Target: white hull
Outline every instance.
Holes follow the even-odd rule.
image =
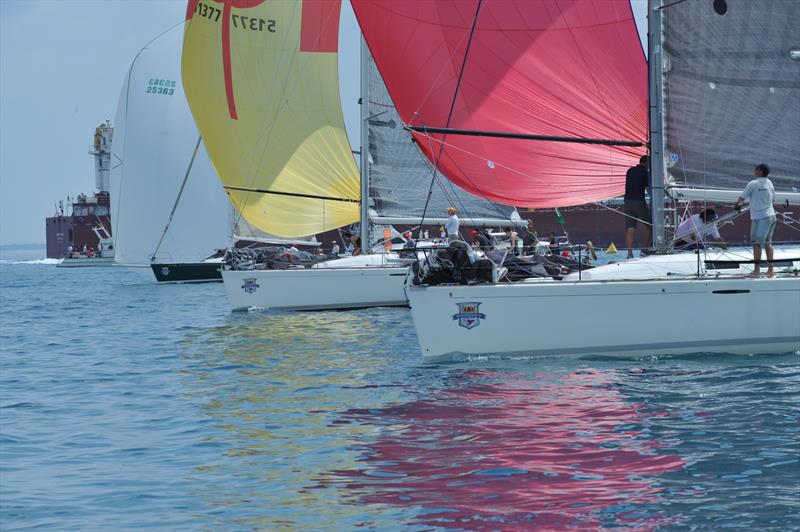
[[[404,288],[408,268],[400,264],[383,266],[369,265],[346,267],[331,267],[329,263],[324,267],[302,269],[274,270],[222,271],[222,277],[232,310],[244,310],[252,308],[294,310],[346,309],[385,306],[407,306]],[[356,262],[354,258],[330,262],[345,265]]]
[[[114,266],[114,256],[110,257],[106,257],[64,258],[56,267],[101,267]]]
[[[583,280],[617,280],[650,279],[674,276],[692,276],[697,274],[699,269],[701,275],[714,275],[718,273],[728,275],[747,275],[753,272],[753,256],[752,249],[711,250],[701,251],[699,255],[693,251],[662,255],[653,255],[600,266],[578,273],[571,273],[563,279],[572,281]],[[778,272],[782,267],[792,264],[794,268],[800,268],[800,247],[775,249],[774,260],[777,264],[775,268]],[[762,254],[761,274],[765,273],[767,268],[765,255]]]
[[[475,356],[599,356],[628,357],[697,353],[723,353],[746,354],[780,353],[800,350],[800,277],[777,277],[772,279],[762,278],[677,279],[632,281],[541,281],[537,283],[495,284],[464,286],[408,287],[407,294],[423,357],[428,361]]]

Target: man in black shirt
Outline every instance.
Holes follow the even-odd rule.
[[[649,188],[649,173],[648,169],[649,157],[645,155],[640,158],[638,165],[627,169],[624,201],[624,208],[626,228],[625,240],[628,254],[626,258],[633,258],[633,249],[634,236],[638,221],[644,222],[643,226],[645,230],[643,248],[649,248],[650,244],[651,232],[649,227],[651,219],[650,210],[645,200],[645,190]]]
[[[482,251],[486,251],[491,250],[493,246],[492,244],[491,237],[487,236],[485,228],[481,229],[477,229],[477,231],[475,239],[478,243],[479,247]]]

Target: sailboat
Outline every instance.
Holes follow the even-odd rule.
[[[112,151],[111,188],[114,199],[112,203],[117,265],[150,268],[158,282],[175,283],[221,281],[222,254],[233,234],[251,242],[263,240],[275,243],[305,244],[305,240],[285,242],[257,230],[236,217],[207,153],[186,101],[180,75],[183,27],[177,26],[166,31],[144,46],[132,63],[123,85],[116,114],[117,126]]]
[[[111,174],[112,218],[116,263],[125,266],[151,268],[155,263],[158,280],[194,281],[219,279],[220,261],[203,262],[226,244],[231,225],[231,208],[203,146],[184,97],[180,77],[180,56],[182,32],[179,26],[162,34],[142,48],[132,63],[122,87],[117,110]]]
[[[514,205],[542,205],[551,200],[586,202],[613,195],[635,153],[623,141],[644,140],[641,118],[647,104],[641,87],[644,65],[628,1],[472,2],[438,4],[423,2],[384,3],[353,0],[356,15],[404,122],[425,122],[410,128],[431,147],[428,154],[451,180]],[[696,353],[774,353],[800,350],[800,282],[797,260],[773,279],[751,278],[696,268],[692,276],[651,274],[648,279],[629,280],[628,272],[637,269],[634,263],[622,263],[614,280],[531,280],[515,283],[407,287],[407,294],[423,357],[428,360],[481,356],[630,356]],[[654,186],[664,182],[664,152],[662,103],[663,60],[661,45],[651,34],[661,34],[661,17],[688,8],[683,26],[664,24],[701,40],[706,38],[735,47],[717,56],[738,58],[749,54],[733,36],[767,44],[759,55],[783,65],[777,68],[796,81],[774,84],[783,92],[780,102],[753,108],[752,113],[797,111],[797,60],[787,39],[800,20],[800,6],[794,3],[771,4],[755,17],[747,9],[759,9],[758,3],[730,3],[746,13],[722,22],[706,2],[650,2],[650,117]],[[746,74],[726,78],[706,65],[692,72],[693,77],[713,76],[715,88],[728,84],[752,88]],[[657,241],[663,243],[663,186],[652,187]],[[796,148],[776,174],[797,185]],[[791,147],[800,144],[799,121],[791,120],[786,132]],[[746,142],[751,132],[730,120],[731,138]],[[704,264],[703,255],[686,253],[680,261]],[[686,27],[705,21],[703,31],[686,32]],[[761,20],[769,31],[752,27],[751,20]],[[736,144],[717,146],[734,154]],[[512,188],[509,172],[517,176]]]
[[[376,85],[377,69],[369,70],[366,49],[362,54],[362,170],[357,169],[345,132],[339,95],[337,66],[340,2],[259,3],[240,8],[226,5],[218,24],[216,15],[203,15],[203,4],[190,5],[184,43],[183,76],[190,105],[218,173],[238,213],[252,225],[281,237],[295,237],[358,223],[364,254],[322,261],[309,268],[262,269],[248,260],[247,266],[223,270],[222,275],[232,308],[319,309],[407,305],[403,289],[408,265],[397,253],[385,252],[393,237],[389,223],[418,224],[422,220],[403,210],[403,205],[420,205],[419,198],[428,193],[412,187],[424,173],[430,182],[431,169],[404,134],[405,145],[388,149],[390,133],[399,123],[388,98],[377,92],[375,102],[380,108],[372,112],[371,86]],[[493,220],[481,218],[480,222],[510,225],[511,208],[492,209]],[[446,197],[463,205],[478,199],[451,188]],[[225,27],[240,24],[243,16],[257,28],[227,33]],[[375,179],[369,179],[370,167],[376,171]],[[414,189],[413,201],[406,195]]]

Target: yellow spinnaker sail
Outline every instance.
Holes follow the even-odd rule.
[[[345,131],[339,94],[337,54],[340,0],[189,0],[182,58],[182,78],[188,101],[210,157],[233,204],[249,223],[268,233],[283,237],[305,236],[352,223],[359,218],[360,178]]]

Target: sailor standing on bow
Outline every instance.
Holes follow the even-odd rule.
[[[756,166],[754,172],[754,179],[748,183],[738,199],[736,205],[736,209],[740,210],[745,200],[750,200],[751,230],[750,237],[753,245],[754,265],[753,275],[757,277],[760,273],[761,247],[765,247],[768,265],[767,277],[774,277],[773,264],[773,253],[772,238],[777,220],[775,211],[773,206],[775,193],[774,186],[768,176],[770,171],[768,166],[762,163]]]

